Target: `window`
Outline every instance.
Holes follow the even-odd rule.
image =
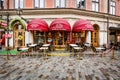
[[[0,0],[0,9],[4,9],[4,0]]]
[[[77,8],[85,9],[85,0],[77,0]]]
[[[67,1],[63,0],[55,0],[55,7],[58,8],[65,7],[65,2]]]
[[[15,9],[22,8],[24,7],[24,0],[15,0],[15,4],[14,2],[15,6]]]
[[[45,3],[44,0],[34,0],[34,7],[37,8],[44,8],[45,4],[44,6]]]
[[[99,10],[99,0],[92,0],[92,11],[94,11],[98,12]]]
[[[110,8],[109,13],[115,15],[116,10],[115,6],[116,8],[116,4],[115,1],[110,0],[110,5],[109,3]]]

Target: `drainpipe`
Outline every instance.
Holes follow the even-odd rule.
[[[110,2],[109,0],[108,0],[107,9],[107,44],[109,44],[109,8],[110,4],[109,6]]]

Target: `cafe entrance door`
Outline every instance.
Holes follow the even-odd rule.
[[[20,29],[22,30],[18,30],[14,31],[14,46],[15,48],[20,47],[24,47],[24,30]]]
[[[62,31],[60,32],[59,31],[51,33],[54,35],[52,35],[53,37],[53,44],[56,50],[57,49],[65,49],[65,45],[67,44],[67,40],[69,36],[69,33],[67,32]]]

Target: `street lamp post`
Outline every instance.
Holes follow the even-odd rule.
[[[10,13],[6,12],[7,20],[7,36],[9,33],[9,14]],[[7,38],[7,60],[9,60],[9,38]]]
[[[7,0],[7,10],[6,14],[7,18],[7,36],[9,33],[9,12],[8,14],[9,6],[9,0]],[[9,60],[9,38],[7,38],[7,60]]]

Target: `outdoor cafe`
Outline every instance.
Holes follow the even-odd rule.
[[[26,41],[24,46],[22,46],[18,45],[19,50],[24,52],[28,54],[30,54],[26,52],[32,52],[32,55],[36,55],[34,54],[39,51],[43,51],[44,53],[44,55],[46,55],[46,51],[50,51],[65,50],[70,50],[68,51],[72,50],[72,52],[77,51],[81,51],[85,50],[85,46],[82,45],[85,45],[87,43],[91,44],[91,41],[89,41],[88,42],[87,37],[91,37],[90,36],[89,32],[90,33],[94,31],[94,28],[90,21],[86,20],[87,19],[82,19],[75,21],[76,22],[72,25],[74,26],[70,26],[69,22],[65,19],[61,18],[54,19],[50,24],[50,26],[48,26],[47,22],[45,20],[38,18],[32,20],[27,24],[27,28],[25,32],[30,33],[26,36],[22,38],[24,38],[28,37],[27,41],[25,38],[23,41]],[[101,48],[97,48],[100,50],[100,49],[102,50]],[[19,24],[18,27],[20,27]],[[21,24],[22,29],[23,28]],[[34,41],[31,41],[32,40]]]

